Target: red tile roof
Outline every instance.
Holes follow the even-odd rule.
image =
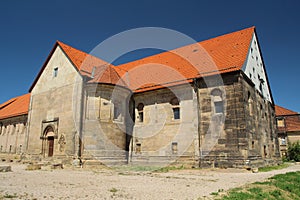
[[[69,59],[71,62],[81,74],[87,76],[91,76],[91,74],[93,67],[98,67],[103,68],[103,66],[105,66],[109,68],[113,66],[112,65],[92,55],[86,53],[80,50],[74,48],[70,46],[59,41],[56,41],[56,42],[49,55],[36,78],[29,91],[31,92],[37,81],[47,64],[55,50],[58,46],[59,46]],[[105,74],[105,76],[102,75],[100,80],[98,81],[102,81],[102,83],[118,84],[115,82],[111,83],[111,80],[116,80],[116,77],[105,77],[108,75],[112,75],[110,74]],[[98,74],[98,79],[100,76],[100,74]]]
[[[30,93],[17,97],[13,98],[4,103],[0,105],[0,119],[4,119],[18,116],[28,114],[30,99]]]
[[[181,82],[187,82],[179,80],[187,80],[195,78],[241,70],[246,59],[248,53],[251,40],[255,31],[255,27],[251,27],[246,29],[224,35],[197,43],[189,45],[173,50],[165,52],[128,63],[120,65],[115,67],[120,76],[124,76],[125,72],[128,71],[130,82],[130,88],[136,92],[154,89],[166,83],[170,84],[178,81]]]
[[[297,112],[293,111],[277,105],[275,105],[275,112],[276,116],[281,116],[290,115],[294,115],[298,114]]]
[[[281,131],[290,131],[288,132],[300,131],[300,114],[296,112],[285,108],[277,105],[275,105],[275,113],[277,117],[283,117],[285,122],[285,127],[278,127],[278,130]]]
[[[300,133],[300,115],[294,115],[292,116],[287,116],[285,117],[286,131],[299,131]]]
[[[39,74],[30,89],[31,91],[50,58],[57,46],[60,46],[64,52],[77,69],[82,75],[91,76],[93,67],[97,67],[97,75],[89,82],[96,83],[101,83],[116,84],[128,87],[135,92],[140,92],[190,82],[195,78],[241,70],[246,59],[248,53],[251,40],[255,31],[255,27],[251,27],[245,29],[193,44],[182,47],[169,51],[158,54],[118,66],[114,66],[96,57],[76,49],[59,41],[57,41]]]
[[[127,87],[126,83],[124,81],[119,75],[113,67],[112,65],[101,65],[103,66],[96,67],[94,73],[94,77],[93,75],[92,80],[88,81],[88,83],[105,83],[115,85],[124,86],[122,87]]]

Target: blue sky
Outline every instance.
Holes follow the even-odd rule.
[[[12,97],[26,93],[57,39],[86,52],[90,51],[102,41],[115,34],[129,29],[141,27],[162,27],[172,29],[183,33],[198,41],[200,41],[255,25],[258,36],[275,103],[296,111],[300,113],[300,82],[298,77],[300,73],[299,49],[300,39],[300,14],[299,10],[300,4],[298,0],[258,1],[205,0],[171,1],[160,0],[114,1],[80,1],[76,0],[70,1],[66,0],[62,1],[53,0],[49,1],[18,0],[1,0],[0,5],[0,20],[1,24],[0,35],[1,74],[0,83],[1,94],[0,102],[4,102]],[[140,53],[135,55],[126,56],[118,62],[124,62],[138,58],[146,54]]]

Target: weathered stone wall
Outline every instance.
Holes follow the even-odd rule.
[[[23,116],[19,116],[6,119],[0,120],[0,153],[20,154],[24,153],[25,149],[25,138],[27,119],[27,115],[21,115]]]
[[[80,111],[81,99],[81,89],[82,79],[78,72],[63,52],[58,45],[53,54],[31,92],[31,99],[28,116],[29,120],[27,136],[28,142],[28,146],[27,153],[32,156],[47,157],[47,140],[48,136],[46,130],[50,127],[52,128],[54,133],[51,133],[54,138],[54,149],[53,156],[56,157],[77,155],[78,144],[78,132]],[[57,69],[57,73],[55,77],[54,73],[55,69]]]
[[[132,154],[132,164],[150,164],[154,165],[167,164],[175,162],[179,159],[182,164],[186,163],[193,164],[195,163],[195,159],[198,159],[198,129],[197,104],[196,95],[193,89],[190,85],[183,85],[170,88],[171,89],[162,89],[148,92],[140,93],[134,95],[135,109],[135,125],[133,133]],[[174,119],[173,108],[178,106],[180,114],[180,119]],[[138,105],[144,104],[143,113],[143,119],[141,122],[138,108]],[[177,97],[179,101],[179,105],[172,105],[171,100]]]
[[[131,92],[127,89],[121,87],[110,85],[101,84],[101,85],[88,84],[85,88],[86,90],[85,97],[86,101],[83,116],[84,114],[83,125],[83,154],[82,158],[85,160],[93,160],[97,159],[103,163],[109,162],[111,163],[117,160],[125,161],[128,147],[127,139],[126,121],[129,117],[128,105]]]
[[[263,99],[250,82],[246,81],[242,75],[238,73],[230,73],[222,76],[223,82],[223,86],[218,83],[214,83],[214,77],[199,81],[200,127],[200,147],[201,151],[200,164],[201,167],[209,167],[213,166],[224,167],[237,167],[247,165],[264,165],[264,159],[272,159],[278,151],[278,145],[275,133],[274,108],[269,102]],[[216,113],[215,102],[221,101],[223,105],[223,112]],[[216,98],[213,94],[217,89],[222,94]]]

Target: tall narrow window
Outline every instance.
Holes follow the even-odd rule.
[[[251,97],[251,94],[248,90],[248,98],[247,102],[248,100],[249,112],[250,116],[253,116],[253,101]]]
[[[175,120],[180,119],[180,107],[178,98],[174,97],[170,102],[171,106],[172,104],[173,115],[173,119]]]
[[[143,103],[139,103],[137,107],[138,111],[139,122],[143,122],[144,120],[144,104]]]
[[[214,108],[215,114],[220,114],[224,113],[224,103],[222,97],[222,91],[218,89],[214,89],[211,93],[213,102],[214,104]]]
[[[118,102],[115,102],[114,105],[114,110],[113,114],[114,112],[113,118],[114,120],[118,120],[121,121],[121,106],[119,105],[122,105]]]
[[[58,67],[54,68],[53,73],[53,77],[57,77],[58,73],[58,68],[56,68]]]

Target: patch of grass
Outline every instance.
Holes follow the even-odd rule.
[[[262,167],[258,169],[260,173],[261,172],[267,172],[269,171],[282,169],[286,168],[290,165],[288,163],[284,163],[279,165],[273,166]]]
[[[6,194],[2,197],[5,198],[16,198],[19,197],[15,194],[11,195],[13,194]]]
[[[167,172],[173,170],[180,170],[185,169],[183,165],[179,166],[172,166],[162,167],[158,169],[154,170],[154,172]]]
[[[118,190],[115,188],[111,188],[109,191],[113,193],[116,193]]]
[[[279,190],[274,190],[268,193],[270,194],[270,195],[274,197],[274,198],[278,200],[283,199],[282,194],[283,193]]]
[[[243,188],[236,188],[228,191],[227,195],[221,197],[221,199],[226,200],[248,200],[252,199],[261,200],[289,200],[291,199],[296,200],[300,200],[300,171],[296,172],[291,172],[284,174],[275,175],[264,182],[256,182],[247,186]]]
[[[160,168],[161,167],[155,166],[123,166],[119,167],[114,167],[113,169],[117,170],[126,171],[134,171],[138,172],[149,171],[154,171]]]
[[[211,192],[210,195],[212,195],[216,196],[220,193],[216,192]]]

